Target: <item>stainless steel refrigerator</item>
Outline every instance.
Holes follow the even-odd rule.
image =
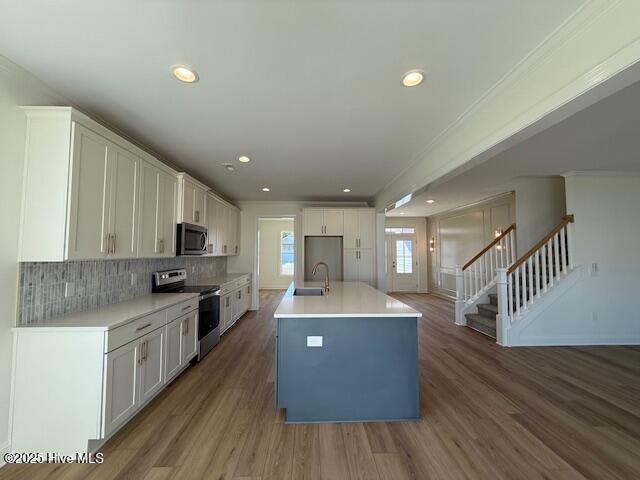
[[[343,237],[329,237],[305,236],[304,267],[304,281],[320,281],[324,280],[324,269],[320,268],[316,276],[312,276],[312,270],[315,264],[321,261],[327,263],[329,270],[329,279],[332,281],[343,281]]]

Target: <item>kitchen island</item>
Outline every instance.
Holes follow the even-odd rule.
[[[276,407],[286,409],[285,421],[291,423],[419,420],[419,394],[417,320],[421,313],[362,282],[332,282],[327,292],[319,282],[306,282],[301,284],[291,284],[274,314],[277,326],[275,401]]]

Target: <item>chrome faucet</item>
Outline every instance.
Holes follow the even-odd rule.
[[[312,275],[315,276],[318,268],[318,266],[323,265],[325,268],[325,273],[324,290],[328,292],[330,288],[329,287],[329,270],[328,265],[324,262],[320,261],[315,264],[312,270]]]

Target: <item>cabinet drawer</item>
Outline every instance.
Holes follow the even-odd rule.
[[[199,300],[197,296],[187,301],[182,302],[167,309],[167,323],[190,312],[199,308]]]
[[[132,322],[109,331],[107,333],[105,353],[110,352],[136,339],[141,337],[158,328],[166,325],[166,310],[162,310],[153,314],[142,317]]]

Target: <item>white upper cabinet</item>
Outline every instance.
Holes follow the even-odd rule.
[[[27,117],[27,143],[25,151],[24,188],[23,193],[20,256],[20,261],[52,261],[169,256],[175,255],[175,235],[177,192],[177,177],[174,171],[116,134],[70,107],[23,107]]]
[[[109,215],[111,188],[110,141],[76,123],[73,128],[72,171],[69,228],[69,240],[67,258],[74,259],[99,258],[111,253],[111,236]],[[46,195],[46,191],[42,191],[41,195]]]
[[[140,170],[140,185],[139,189],[140,205],[138,240],[138,253],[140,257],[152,257],[175,256],[176,209],[177,191],[177,178],[164,170],[147,162],[142,162]]]
[[[375,214],[373,209],[344,209],[344,233],[343,248],[347,249],[362,248],[370,249],[373,248],[375,233]]]
[[[108,130],[69,107],[25,107],[28,133],[25,153],[24,186],[22,212],[20,261],[53,261],[113,258],[132,258],[138,256],[138,183],[143,152]]]
[[[235,207],[223,201],[211,193],[207,194],[207,226],[208,230],[209,254],[224,256],[227,255],[235,255],[239,254],[239,215],[240,211]]]
[[[309,208],[303,210],[303,231],[305,236],[342,236],[344,231],[344,210],[340,209],[329,209]]]
[[[110,194],[109,222],[112,235],[112,256],[119,258],[132,258],[137,256],[137,207],[138,178],[141,159],[118,147],[113,147],[110,161],[111,171]]]
[[[207,192],[209,188],[195,179],[184,173],[178,173],[179,197],[179,208],[178,223],[188,223],[202,226],[206,226],[207,222]]]

